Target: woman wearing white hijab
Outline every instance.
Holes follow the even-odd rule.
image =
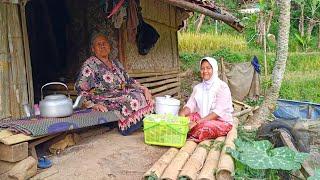
[[[189,138],[197,141],[201,141],[207,139],[213,139],[217,137],[226,135],[231,129],[233,120],[232,115],[233,110],[232,105],[232,100],[230,90],[226,83],[219,79],[218,74],[218,67],[217,62],[214,58],[206,57],[200,60],[200,70],[202,82],[195,86],[191,95],[187,103],[179,113],[180,116],[185,116],[189,117],[191,121],[190,126]]]

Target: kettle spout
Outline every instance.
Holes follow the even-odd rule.
[[[80,96],[77,97],[73,105],[73,109],[77,109],[77,108],[81,107],[82,103],[83,103],[84,97],[80,95]]]

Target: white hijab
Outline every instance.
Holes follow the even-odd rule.
[[[201,69],[201,64],[204,60],[208,61],[210,65],[211,65],[213,70],[211,78],[208,80],[203,80],[202,83],[198,84],[197,86],[197,90],[195,94],[195,98],[200,111],[200,115],[202,118],[206,116],[212,112],[215,108],[216,104],[216,97],[217,93],[221,86],[222,81],[219,79],[218,74],[218,66],[217,62],[214,58],[210,57],[206,57],[200,60],[200,67]]]

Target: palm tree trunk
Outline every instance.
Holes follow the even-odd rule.
[[[313,29],[317,22],[312,18],[311,18],[308,23],[307,28],[306,34],[308,42],[311,40],[311,36]]]
[[[318,25],[318,49],[320,49],[320,22]]]
[[[300,36],[303,37],[304,35],[304,4],[303,2],[300,6],[301,10],[301,12],[299,20],[299,28]]]
[[[278,98],[286,66],[286,63],[288,55],[288,43],[290,27],[290,0],[280,0],[280,10],[279,25],[279,29],[277,47],[277,53],[275,66],[273,70],[272,77],[272,85],[268,90],[266,94],[265,99],[260,108],[254,115],[252,119],[251,119],[253,124],[261,124],[270,114],[275,108],[276,102]]]
[[[274,12],[275,11],[271,10],[268,15],[268,17],[266,27],[266,34],[269,34],[270,29],[272,20],[273,18]]]
[[[258,32],[258,36],[256,41],[258,45],[261,45],[259,46],[263,47],[263,41],[265,29],[265,12],[261,11],[259,14],[260,18],[259,18],[257,26]]]

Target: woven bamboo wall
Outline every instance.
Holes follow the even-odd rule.
[[[178,66],[177,31],[176,14],[176,8],[170,5],[158,0],[141,0],[142,13],[145,21],[151,25],[157,30],[160,35],[158,42],[156,44],[146,56],[139,55],[136,44],[131,43],[126,41],[126,32],[123,33],[125,50],[124,64],[128,71],[132,74],[151,72],[166,72],[180,69]]]

